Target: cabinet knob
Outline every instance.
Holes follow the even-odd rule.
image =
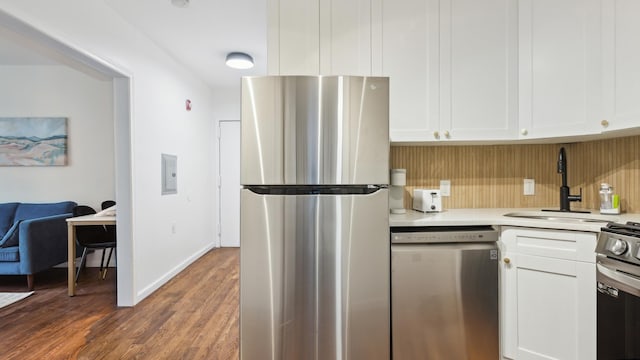
[[[521,135],[525,136],[528,135],[528,130],[526,128],[522,128],[524,129],[521,129]]]
[[[608,128],[609,124],[608,120],[604,119],[605,120],[601,120],[601,126],[606,128],[607,126]]]
[[[440,137],[440,135],[438,131],[434,131],[433,134],[434,138],[439,139]]]
[[[505,264],[510,264],[511,260],[509,259],[511,258],[505,257],[503,260]]]
[[[450,134],[448,130],[445,130],[444,133],[443,133],[446,138],[450,138]]]

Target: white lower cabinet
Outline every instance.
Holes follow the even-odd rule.
[[[596,359],[596,285],[595,256],[594,251],[597,237],[596,233],[513,227],[503,227],[501,237],[502,246],[501,281],[501,347],[503,359],[542,359],[583,360]]]

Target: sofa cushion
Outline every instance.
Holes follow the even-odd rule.
[[[0,239],[4,236],[11,227],[13,225],[15,212],[17,207],[19,203],[2,203],[0,206]]]
[[[16,262],[20,261],[19,250],[17,246],[13,246],[15,247],[5,248],[0,248],[0,262]]]
[[[65,201],[66,202],[52,203],[20,203],[17,208],[15,214],[13,221],[31,219],[68,213],[72,213],[73,208],[76,204],[75,202]]]
[[[19,226],[22,220],[18,220],[13,225],[7,232],[0,241],[0,248],[4,248],[8,247],[17,246],[19,245]]]

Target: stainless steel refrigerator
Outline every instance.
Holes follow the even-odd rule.
[[[388,202],[389,154],[388,98],[389,88],[388,79],[379,77],[324,76],[244,77],[242,83],[241,194],[240,297],[240,356],[242,360],[265,359],[386,359],[390,358],[390,299]]]

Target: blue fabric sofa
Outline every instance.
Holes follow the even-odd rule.
[[[0,203],[0,275],[26,275],[29,290],[33,290],[34,274],[38,272],[67,261],[67,228],[66,219],[72,216],[72,210],[77,204],[71,201],[54,203]]]

